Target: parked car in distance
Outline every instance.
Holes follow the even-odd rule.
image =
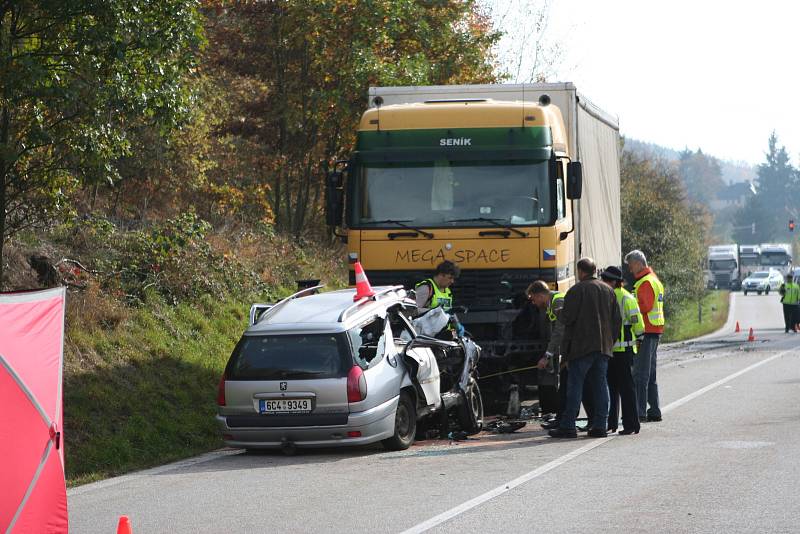
[[[406,449],[415,439],[418,423],[434,425],[450,419],[468,434],[478,433],[482,428],[483,406],[474,372],[481,349],[470,340],[445,341],[418,334],[412,318],[417,314],[415,302],[407,297],[401,286],[375,288],[375,295],[354,300],[355,289],[318,293],[319,287],[305,289],[274,305],[253,305],[250,316],[250,325],[234,349],[219,384],[217,421],[227,446],[250,449],[346,446],[381,442],[390,450]]]
[[[744,296],[751,292],[757,292],[758,295],[764,294],[768,295],[771,290],[778,290],[783,282],[783,277],[779,270],[773,269],[766,271],[758,271],[753,273],[744,280],[742,285]]]

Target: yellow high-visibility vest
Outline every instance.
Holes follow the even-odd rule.
[[[644,333],[644,321],[639,309],[637,300],[632,294],[623,288],[615,288],[614,290],[621,313],[622,317],[622,326],[620,336],[614,345],[613,352],[624,352],[630,346],[635,354],[637,351],[636,338]]]
[[[430,308],[433,309],[440,305],[445,312],[450,312],[453,305],[452,291],[448,288],[441,290],[436,284],[432,278],[418,283],[415,287],[417,288],[425,284],[431,284],[432,292]]]
[[[654,301],[652,309],[647,314],[647,320],[654,326],[662,326],[665,324],[664,309],[664,297],[665,293],[663,285],[655,274],[651,272],[641,278],[634,284],[634,288],[637,298],[639,289],[644,282],[649,282],[654,293]]]
[[[785,293],[784,291],[783,301],[782,299],[783,304],[792,305],[800,303],[800,285],[796,283],[792,282],[788,282],[784,284]]]
[[[566,297],[564,292],[555,292],[551,294],[551,299],[546,312],[548,318],[550,322],[555,322],[557,319],[557,317],[553,311],[553,303],[557,300],[562,300]]]

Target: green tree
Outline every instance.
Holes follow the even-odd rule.
[[[687,300],[700,294],[703,289],[703,263],[706,239],[710,225],[710,217],[702,207],[688,202],[676,164],[660,158],[647,156],[623,150],[621,161],[621,195],[622,245],[625,252],[635,249],[643,251],[665,285],[667,292],[666,313],[670,314]]]
[[[722,172],[718,159],[704,154],[699,148],[695,153],[687,149],[680,153],[678,167],[680,176],[685,186],[688,197],[691,201],[707,205],[716,199],[718,192],[722,190],[725,184],[722,179]]]
[[[739,243],[752,242],[785,241],[790,237],[787,226],[789,218],[798,218],[797,206],[798,202],[798,171],[791,165],[786,148],[780,145],[777,135],[774,131],[769,138],[765,162],[757,167],[756,194],[751,197],[742,209],[738,211],[736,217],[737,225],[736,238]],[[755,235],[750,228],[751,223],[755,223]]]
[[[229,97],[227,117],[218,132],[239,155],[235,162],[236,176],[227,184],[246,191],[261,183],[269,186],[266,194],[279,231],[298,236],[319,221],[324,177],[331,163],[351,150],[360,115],[366,107],[366,96],[369,85],[419,85],[495,81],[492,48],[498,38],[474,0],[444,0],[433,2],[406,0],[277,0],[269,2],[225,1],[206,2],[209,41],[207,71]],[[227,176],[210,173],[220,184]]]
[[[65,207],[65,195],[77,182],[112,181],[118,176],[113,161],[130,152],[129,128],[139,120],[155,126],[164,133],[181,121],[191,105],[191,94],[185,83],[197,49],[202,43],[202,30],[195,0],[19,0],[0,3],[0,214],[0,282],[3,269],[3,246],[9,237],[20,230],[46,221]]]

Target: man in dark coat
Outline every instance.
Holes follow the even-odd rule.
[[[607,382],[608,363],[613,353],[613,346],[622,327],[622,320],[615,294],[609,286],[596,278],[596,266],[592,258],[582,258],[577,265],[577,272],[580,282],[567,292],[559,320],[564,323],[565,330],[562,345],[562,355],[568,366],[567,402],[558,428],[550,431],[549,435],[556,438],[577,438],[575,424],[582,397],[584,381],[589,380],[593,397],[594,414],[590,423],[589,436],[594,437],[607,437],[606,427],[609,407],[609,396]]]

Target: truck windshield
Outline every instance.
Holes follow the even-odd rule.
[[[718,271],[721,270],[728,270],[735,269],[737,265],[735,260],[731,259],[724,260],[710,260],[710,269]]]
[[[369,163],[361,168],[353,192],[351,226],[360,227],[372,225],[381,226],[381,221],[396,219],[407,221],[410,226],[446,227],[451,226],[497,226],[486,219],[507,225],[548,225],[554,220],[547,161],[487,161],[477,162],[438,160],[434,162]]]
[[[762,256],[761,259],[762,265],[775,266],[781,266],[788,265],[790,261],[790,257],[785,253],[778,253],[762,252]]]

